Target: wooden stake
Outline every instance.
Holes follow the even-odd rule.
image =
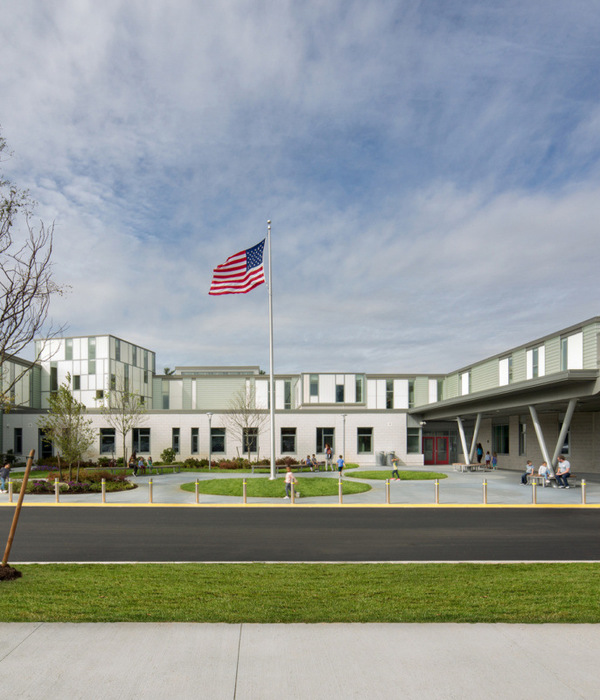
[[[9,534],[7,543],[2,562],[2,566],[6,566],[8,562],[13,541],[16,530],[21,508],[25,493],[30,472],[34,457],[35,450],[31,450],[29,454],[23,479],[18,501],[16,506],[12,524]]]

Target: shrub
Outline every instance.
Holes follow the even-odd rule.
[[[164,463],[168,465],[172,464],[175,460],[175,451],[171,448],[167,448],[161,452],[161,459]]]

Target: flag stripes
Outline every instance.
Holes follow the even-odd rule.
[[[263,256],[265,241],[264,239],[260,243],[246,250],[241,251],[229,257],[226,262],[216,267],[213,272],[213,277],[209,293],[211,295],[236,294],[246,293],[266,282],[264,272]]]

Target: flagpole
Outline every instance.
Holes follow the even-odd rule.
[[[270,420],[271,442],[270,479],[272,480],[276,479],[275,434],[275,402],[274,379],[273,344],[273,326],[272,303],[272,277],[271,254],[271,221],[268,219],[268,265],[269,283],[268,287],[269,309],[269,331],[270,347],[269,351],[270,363]]]

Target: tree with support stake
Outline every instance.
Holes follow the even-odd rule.
[[[8,565],[11,550],[26,490],[29,476],[35,454],[35,450],[31,450],[29,454],[19,496],[18,502],[15,511],[4,554],[0,568],[0,580],[13,580],[22,576],[21,572]]]

